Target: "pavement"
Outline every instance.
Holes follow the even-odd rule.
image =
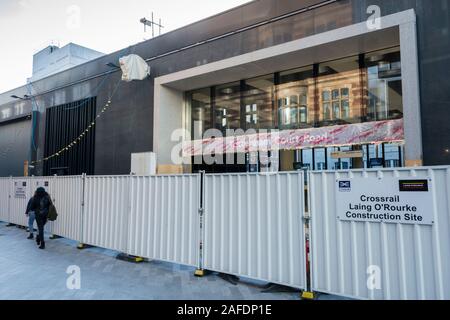
[[[0,223],[0,300],[300,300],[300,292],[293,290],[289,292],[261,292],[265,284],[244,278],[236,285],[224,280],[216,274],[211,274],[201,278],[194,277],[194,268],[164,262],[152,261],[136,264],[115,259],[119,252],[98,248],[78,250],[74,241],[64,239],[46,240],[46,250],[38,250],[35,241],[27,240],[27,232],[16,227],[6,227],[6,223]],[[332,296],[321,296],[321,299],[332,299]]]

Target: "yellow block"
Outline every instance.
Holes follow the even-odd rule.
[[[183,166],[181,165],[158,165],[157,170],[157,174],[161,175],[170,174],[168,175],[182,174],[183,172]]]
[[[302,294],[301,298],[307,300],[314,300],[315,296],[313,292],[303,291]]]
[[[199,277],[203,277],[205,275],[205,271],[200,269],[197,269],[194,274],[195,276]]]

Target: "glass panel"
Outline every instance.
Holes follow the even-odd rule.
[[[366,70],[368,81],[368,100],[367,121],[375,121],[389,119],[397,119],[403,117],[402,87],[400,53],[398,47],[391,49],[379,51],[366,55]]]
[[[191,108],[192,116],[192,139],[198,139],[202,137],[204,132],[212,127],[211,122],[211,102],[210,89],[206,88],[191,92],[187,94],[188,102]]]
[[[323,105],[324,117],[323,115],[324,120],[331,120],[331,108],[330,103],[324,103]]]
[[[305,107],[300,107],[300,122],[303,123],[307,123],[307,108]]]
[[[306,67],[280,73],[280,85],[276,86],[276,91],[278,110],[278,125],[279,129],[303,128],[311,125],[314,120],[314,114],[311,115],[314,109],[314,90],[313,67]]]
[[[328,165],[328,169],[331,170],[339,170],[340,168],[340,163],[339,159],[335,159],[332,157],[332,153],[334,152],[338,152],[339,150],[339,148],[335,147],[329,147],[331,148],[327,148]]]
[[[331,99],[331,92],[328,90],[324,90],[322,93],[322,97],[323,101],[330,101]]]
[[[344,158],[340,159],[340,169],[344,170],[348,169],[352,169],[353,167],[353,163],[352,159],[348,158]],[[348,151],[351,151],[353,147],[347,146],[339,148],[341,149],[339,150],[344,152]]]
[[[302,150],[303,164],[303,166],[309,168],[307,169],[312,169],[313,167],[313,149],[304,149],[306,150]]]
[[[215,100],[215,127],[220,130],[224,131],[227,129],[240,129],[240,83],[238,82],[227,84],[228,85],[217,86],[215,92],[216,99]]]
[[[386,167],[392,168],[393,167],[401,167],[401,162],[399,149],[399,145],[395,144],[386,144],[384,145],[385,151],[385,159]]]
[[[376,159],[381,159],[383,158],[382,145],[370,145],[368,146],[369,150],[369,162],[368,167],[371,168],[375,168],[380,167],[380,164],[378,160]]]
[[[348,123],[357,123],[361,122],[362,106],[360,102],[362,100],[359,61],[359,56],[355,56],[325,63],[319,65],[319,74],[317,80],[317,89],[321,100],[319,104],[321,108],[321,116],[319,126],[338,125]],[[331,95],[331,100],[333,101],[331,114],[327,109],[329,108],[329,95]],[[342,101],[345,100],[344,109],[341,113]]]
[[[335,89],[337,90],[333,90],[332,93],[332,99],[335,100],[339,99],[340,97],[339,89]]]
[[[364,155],[363,156],[364,168],[368,168],[369,166],[368,159],[369,145],[363,145],[363,147],[362,147]]]
[[[333,119],[335,120],[340,119],[340,102],[338,101],[333,101]]]
[[[273,75],[267,76],[251,79],[245,81],[245,90],[243,93],[243,102],[245,106],[246,116],[251,116],[246,118],[246,129],[250,128],[259,129],[270,129],[274,127],[273,122],[273,90],[274,84]]]
[[[350,117],[349,100],[342,100],[341,104],[342,106],[342,110],[341,115],[342,119],[348,119]]]
[[[319,149],[314,149],[315,159],[315,170],[326,170],[326,157],[325,148],[317,148]]]

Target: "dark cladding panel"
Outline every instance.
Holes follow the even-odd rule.
[[[95,175],[110,174],[129,174],[131,169],[131,154],[136,153],[152,151],[153,139],[153,114],[152,110],[153,100],[153,79],[147,79],[142,81],[136,81],[128,83],[122,82],[112,99],[111,105],[107,112],[100,118],[96,126],[96,136]],[[98,99],[98,111],[100,111],[106,101],[101,97],[108,97],[112,93],[117,82],[120,78],[118,73],[99,94]]]
[[[20,121],[0,125],[0,177],[11,176],[23,176],[24,162],[28,159],[29,155],[31,139],[31,120],[22,120]]]
[[[450,165],[450,159],[450,86],[449,82],[450,64],[450,0],[434,0],[432,1],[423,1],[418,11],[419,48],[421,81],[422,127],[424,154],[424,165]]]
[[[44,175],[65,175],[94,174],[95,138],[95,126],[90,129],[88,133],[72,147],[65,151],[64,148],[70,145],[80,134],[84,132],[94,120],[96,116],[96,98],[94,97],[50,108],[46,112],[45,158],[49,157],[62,150],[62,152],[46,161],[44,167]]]

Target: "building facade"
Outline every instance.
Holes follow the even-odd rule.
[[[220,172],[309,169],[313,170],[450,164],[449,88],[447,76],[450,65],[450,1],[403,0],[344,0],[338,1],[302,0],[261,0],[255,1],[144,42],[53,75],[0,95],[0,175],[22,175],[24,160],[38,161],[30,173],[37,175],[62,174],[129,174],[131,153],[156,152],[159,173],[202,171]],[[138,54],[150,64],[152,72],[150,79],[128,83],[120,83],[121,71],[116,68],[119,58],[132,53]],[[267,148],[251,149],[248,137],[252,135],[266,144]],[[181,142],[184,164],[174,161],[173,153]],[[231,140],[218,138],[231,130],[238,130]],[[214,161],[208,162],[201,156],[206,152],[214,156]],[[280,145],[273,147],[274,136]],[[88,128],[80,141],[76,139]],[[182,128],[182,134],[173,134]]]

